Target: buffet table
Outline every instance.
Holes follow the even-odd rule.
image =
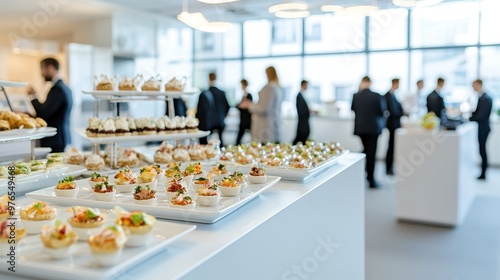
[[[396,134],[396,208],[396,217],[401,220],[406,220],[418,222],[448,226],[457,226],[463,221],[469,207],[475,197],[474,181],[480,170],[475,161],[475,156],[477,152],[477,126],[474,122],[458,126],[457,131],[426,131],[422,129],[399,129]]]
[[[342,158],[338,163],[316,177],[304,182],[296,182],[282,181],[232,214],[214,224],[197,224],[197,229],[171,245],[169,249],[129,270],[117,275],[115,279],[200,279],[212,276],[218,279],[305,279],[309,277],[315,279],[364,279],[364,155],[352,153]],[[1,279],[21,279],[14,273],[6,274],[2,271]],[[23,197],[17,200],[18,205],[26,205],[32,200]],[[53,279],[58,278],[55,273]]]

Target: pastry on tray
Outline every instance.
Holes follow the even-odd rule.
[[[130,78],[126,76],[118,83],[118,90],[121,91],[135,91],[137,90],[136,85],[141,77],[142,76],[138,75],[134,78]]]
[[[116,128],[114,120],[112,118],[108,118],[100,123],[98,130],[98,137],[111,137],[115,136]]]
[[[26,207],[21,209],[19,213],[22,223],[26,229],[28,234],[35,234],[40,233],[43,226],[56,218],[57,212],[55,208],[49,206],[46,202],[39,201],[33,203]]]
[[[154,118],[147,118],[142,121],[144,121],[142,129],[143,129],[142,132],[143,135],[156,135],[157,133],[157,127],[156,122]]]
[[[75,147],[71,147],[66,153],[65,160],[66,158],[66,163],[74,165],[81,165],[84,161],[84,157],[82,153]]]
[[[182,79],[178,79],[174,77],[165,84],[165,91],[183,91],[185,87],[186,81],[186,77],[180,78]]]
[[[98,118],[93,117],[89,118],[88,123],[86,130],[86,135],[89,137],[98,137],[99,135],[99,129],[101,122],[102,121]]]
[[[99,155],[90,155],[85,161],[85,168],[89,169],[87,170],[95,171],[102,170],[104,167],[105,163],[103,158]]]
[[[88,237],[91,233],[95,233],[99,232],[106,221],[106,216],[98,209],[83,207],[76,206],[68,208],[68,212],[72,213],[72,216],[68,218],[68,223],[70,224],[81,240],[83,240]]]
[[[160,77],[158,76],[156,77],[152,77],[148,80],[144,82],[141,88],[144,91],[160,91],[161,89],[161,84],[162,82]]]
[[[101,79],[99,82],[95,76],[96,86],[95,84],[95,89],[98,90],[113,91],[115,87],[113,79],[111,79],[106,75],[101,75]]]
[[[123,150],[119,155],[117,161],[118,166],[121,168],[129,166],[130,167],[136,167],[140,162],[138,155],[133,149],[123,149]]]
[[[140,211],[134,211],[130,212],[124,211],[119,213],[119,216],[114,223],[121,226],[128,232],[126,246],[130,246],[132,247],[145,245],[150,239],[152,235],[152,231],[156,220],[153,216],[149,215],[144,212]]]
[[[4,120],[0,120],[0,131],[5,131],[10,130],[10,126],[8,121]]]
[[[186,128],[188,133],[194,133],[199,131],[198,127],[199,125],[199,121],[197,118],[190,116],[189,115],[186,119]]]
[[[67,224],[57,219],[53,226],[49,225],[46,225],[42,228],[41,239],[46,251],[52,258],[56,259],[60,259],[64,258],[68,256],[70,251],[70,247],[78,240],[78,236]]]
[[[11,247],[14,245],[18,247],[18,243],[26,236],[26,230],[17,226],[16,225],[15,234],[13,238],[9,224],[13,222],[6,220],[2,220],[4,221],[0,221],[0,256],[4,257],[11,252]]]
[[[35,120],[39,127],[47,127],[47,125],[48,125],[46,121],[39,117],[36,117]]]
[[[126,117],[118,117],[116,118],[115,119],[115,136],[130,136],[133,134],[130,132],[129,123]]]
[[[110,266],[115,264],[119,261],[124,246],[127,240],[126,234],[122,227],[118,225],[109,225],[104,228],[99,234],[89,236],[87,240],[89,246],[92,253],[97,264],[103,266]]]

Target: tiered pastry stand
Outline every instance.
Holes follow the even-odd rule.
[[[193,95],[197,93],[196,91],[186,92],[188,91],[83,91],[83,93],[91,95],[95,98],[94,115],[95,117],[99,117],[99,104],[101,100],[107,100],[112,103],[116,103],[116,116],[120,116],[120,103],[142,101],[166,101],[169,107],[169,117],[174,117],[175,115],[173,101],[174,98],[178,98],[187,95]],[[211,133],[208,131],[199,131],[195,133],[181,133],[167,134],[143,135],[124,137],[88,137],[85,132],[85,129],[79,129],[78,134],[93,144],[93,153],[97,155],[100,151],[99,144],[107,144],[111,145],[111,150],[110,154],[111,160],[111,168],[118,168],[117,161],[116,144],[119,143],[139,141],[145,142],[152,141],[179,140],[188,139],[196,139],[207,136]]]

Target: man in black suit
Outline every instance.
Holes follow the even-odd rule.
[[[492,109],[492,100],[490,96],[486,94],[483,90],[483,84],[482,80],[478,79],[472,84],[474,90],[476,91],[479,97],[477,107],[476,109],[470,118],[470,121],[474,121],[478,123],[478,134],[479,150],[482,161],[481,167],[482,169],[481,174],[478,178],[478,180],[486,180],[486,170],[488,166],[488,161],[487,157],[486,144],[488,136],[490,132],[490,117]]]
[[[433,112],[437,117],[441,119],[441,121],[444,121],[443,117],[446,118],[446,113],[444,100],[442,96],[441,97],[440,92],[444,85],[445,80],[442,78],[438,78],[437,83],[436,89],[431,93],[427,96],[427,108],[428,112]]]
[[[181,98],[173,98],[174,110],[174,115],[177,116],[186,117],[187,115],[187,108],[185,103],[183,99]],[[169,116],[169,111],[168,102],[166,102],[166,111],[165,115],[168,116]]]
[[[395,131],[402,126],[401,125],[400,119],[403,115],[403,111],[401,103],[397,99],[394,93],[399,87],[399,79],[393,79],[391,89],[385,94],[385,98],[389,115],[386,122],[386,126],[389,131],[389,140],[387,152],[386,157],[386,175],[394,175],[393,169],[394,155]]]
[[[366,155],[366,168],[367,178],[370,188],[376,188],[380,185],[374,180],[374,174],[376,155],[378,137],[381,133],[384,125],[384,113],[386,109],[385,99],[380,94],[373,92],[369,89],[371,85],[371,81],[369,77],[363,77],[358,93],[354,94],[351,108],[355,114],[355,121],[354,134],[360,137],[364,147],[364,152]]]
[[[213,98],[215,106],[215,111],[213,111],[214,116],[213,123],[213,127],[212,132],[217,131],[219,135],[220,143],[221,148],[224,146],[223,141],[223,131],[225,127],[225,119],[230,108],[229,104],[226,97],[225,92],[219,89],[215,86],[215,82],[217,78],[215,73],[209,73],[209,85],[210,85],[208,90],[213,94]]]
[[[36,97],[36,92],[30,87],[29,94],[32,98],[32,104],[36,112],[37,116],[45,120],[49,127],[55,127],[57,130],[57,134],[52,137],[45,138],[40,141],[42,147],[50,147],[53,152],[64,152],[65,146],[71,143],[70,126],[69,124],[71,111],[73,102],[71,90],[66,86],[58,74],[60,64],[55,58],[47,58],[41,61],[41,73],[46,82],[52,82],[52,87],[47,96],[46,101],[42,104]]]
[[[199,129],[205,131],[211,131],[213,128],[214,115],[215,109],[215,105],[213,96],[211,92],[207,90],[200,93],[200,94],[197,106],[196,118],[198,118],[199,122]],[[200,144],[207,144],[208,142],[207,137],[203,137],[199,139]]]
[[[310,134],[310,127],[309,123],[310,111],[306,101],[303,96],[308,87],[308,81],[304,80],[301,83],[301,91],[297,94],[296,101],[296,105],[298,117],[298,121],[296,137],[292,144],[294,145],[300,142],[305,143],[308,138]]]
[[[246,101],[252,102],[253,98],[251,94],[247,92],[248,81],[244,79],[242,80],[241,81],[241,85],[243,93],[242,99],[240,103],[239,103],[237,107],[240,112],[240,118],[239,131],[237,136],[236,145],[237,145],[241,144],[241,140],[243,136],[246,131],[251,129],[251,114],[248,109],[241,108],[240,105]]]

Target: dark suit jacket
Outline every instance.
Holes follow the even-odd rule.
[[[213,99],[215,104],[215,111],[213,112],[214,116],[213,123],[213,128],[223,128],[225,127],[225,123],[224,121],[227,114],[230,108],[229,104],[226,97],[225,92],[215,87],[210,87],[209,90],[213,95]]]
[[[492,109],[492,100],[490,96],[485,93],[478,99],[478,101],[477,108],[470,118],[470,121],[474,121],[478,123],[478,128],[479,134],[484,133],[482,134],[490,132],[490,117]]]
[[[387,119],[386,123],[386,127],[390,130],[394,130],[401,127],[400,119],[403,115],[403,111],[401,103],[400,103],[394,95],[389,90],[384,96],[386,101],[387,107],[388,113],[389,111],[389,116]]]
[[[309,131],[309,125],[310,111],[306,101],[303,96],[300,92],[297,94],[296,101],[296,105],[298,116],[298,128],[299,130],[303,128],[305,132],[305,130]]]
[[[53,127],[57,128],[57,134],[52,137],[41,139],[41,145],[44,147],[50,147],[55,152],[62,152],[65,146],[71,143],[70,126],[69,124],[71,111],[73,102],[71,90],[66,86],[62,80],[58,80],[50,90],[44,103],[40,103],[37,99],[32,100],[32,104],[38,116],[46,121],[49,127]]]
[[[369,89],[365,89],[353,95],[352,105],[351,108],[355,113],[355,122],[354,135],[378,135],[381,133],[384,126],[384,113],[386,110],[386,103],[384,97],[374,92]]]
[[[245,126],[249,126],[249,125],[251,122],[251,114],[248,109],[244,109],[238,108],[238,109],[240,113],[240,125]],[[253,98],[251,94],[249,93],[248,92],[245,98],[245,99],[251,101],[252,103],[253,99]]]
[[[173,99],[174,105],[174,110],[175,116],[182,116],[186,117],[187,113],[187,108],[185,102],[181,99],[183,98],[175,98]],[[166,116],[169,116],[169,112],[168,103],[167,101],[166,112]]]
[[[196,118],[198,118],[199,122],[199,130],[210,131],[214,128],[213,127],[215,107],[214,99],[212,93],[209,91],[204,91],[200,94],[197,106]]]
[[[442,114],[446,114],[444,100],[435,90],[427,96],[427,106],[428,112],[434,112],[437,117],[440,118],[442,117]]]

